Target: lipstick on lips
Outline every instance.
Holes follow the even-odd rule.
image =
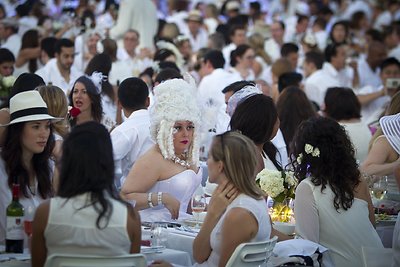
[[[181,141],[181,143],[186,144],[188,144],[189,141],[187,140],[183,140],[185,141]]]

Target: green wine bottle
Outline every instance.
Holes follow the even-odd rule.
[[[19,193],[20,189],[19,184],[13,184],[12,191],[12,202],[8,206],[6,212],[7,219],[6,222],[6,253],[23,253],[24,247],[24,232],[23,223],[24,213],[24,209],[23,205],[19,201]]]

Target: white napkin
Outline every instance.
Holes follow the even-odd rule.
[[[315,253],[318,248],[320,253],[322,253],[328,250],[328,249],[321,245],[308,240],[302,239],[290,239],[292,240],[288,240],[276,243],[276,245],[273,250],[274,254],[276,254],[280,257],[287,257],[293,255],[298,255],[309,256]]]

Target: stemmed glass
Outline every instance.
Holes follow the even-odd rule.
[[[381,200],[385,197],[387,190],[388,185],[387,176],[375,176],[374,175],[373,180],[371,183],[370,192],[373,197],[377,200]],[[380,205],[379,201],[378,202],[377,212],[378,214],[380,213],[379,210]]]
[[[191,202],[192,213],[193,213],[195,221],[196,221],[196,226],[194,227],[198,228],[199,227],[200,217],[200,213],[204,211],[206,208],[206,199],[204,195],[202,194],[200,195],[193,195]]]
[[[34,217],[35,209],[36,209],[35,206],[31,205],[27,205],[29,206],[25,207],[24,214],[24,230],[28,238],[28,246],[30,250],[31,248],[31,243],[30,245],[32,233],[32,222]]]

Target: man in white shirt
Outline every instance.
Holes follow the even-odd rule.
[[[271,24],[270,28],[271,34],[271,38],[265,41],[264,45],[264,49],[271,58],[273,62],[280,58],[281,54],[280,55],[281,46],[283,45],[284,41],[283,39],[285,30],[285,25],[284,23],[280,21],[276,21]]]
[[[361,88],[365,86],[369,85],[375,88],[381,87],[381,80],[379,76],[379,66],[382,62],[387,56],[386,46],[381,42],[377,41],[373,41],[368,44],[368,49],[366,58],[361,57],[358,62],[358,66],[359,80],[360,81],[359,86]]]
[[[229,117],[226,113],[225,95],[222,91],[225,87],[236,81],[242,80],[240,76],[229,72],[223,69],[225,61],[221,52],[216,50],[211,50],[204,55],[203,61],[201,64],[201,72],[205,74],[204,78],[200,82],[198,89],[198,97],[207,110],[214,109],[214,115],[215,123],[210,124],[215,124],[216,132],[219,133],[227,130],[227,126],[229,122]]]
[[[231,41],[231,43],[223,48],[222,51],[224,58],[225,62],[224,66],[225,70],[230,68],[230,58],[231,52],[237,48],[237,46],[241,45],[246,43],[246,32],[245,28],[241,25],[232,25],[229,31],[230,32],[229,36]]]
[[[204,29],[203,24],[203,19],[201,14],[200,11],[196,10],[191,10],[193,11],[190,11],[186,20],[187,25],[188,26],[183,29],[183,32],[189,39],[193,52],[197,52],[200,49],[207,46],[208,38],[208,34],[206,30]]]
[[[150,120],[149,113],[147,109],[149,105],[149,93],[148,88],[145,82],[138,78],[126,78],[120,85],[118,91],[118,101],[121,106],[125,116],[127,119],[120,125],[111,132],[111,138],[113,146],[113,150],[116,173],[120,169],[122,176],[120,181],[122,186],[125,179],[136,160],[148,150],[154,143],[151,138],[150,133]],[[118,187],[119,181],[116,181]]]
[[[71,40],[67,39],[59,39],[55,44],[55,58],[48,61],[43,70],[40,71],[40,74],[46,84],[51,83],[56,86],[60,87],[67,95],[72,88],[74,83],[83,73],[77,70],[73,65],[75,52],[74,48],[74,44]]]
[[[354,70],[350,67],[346,66],[346,46],[342,44],[332,44],[326,47],[325,53],[325,57],[327,61],[323,65],[322,69],[316,72],[308,78],[305,83],[305,92],[308,98],[317,103],[321,107],[324,101],[325,93],[329,87],[352,87],[352,84],[354,76]]]
[[[381,71],[380,73],[380,77],[382,84],[382,86],[375,88],[371,86],[366,86],[360,89],[357,96],[362,106],[361,112],[363,121],[368,124],[376,121],[383,114],[389,103],[392,97],[399,91],[400,85],[394,86],[386,81],[389,79],[400,79],[400,62],[395,58],[391,57],[384,60],[380,66]]]

